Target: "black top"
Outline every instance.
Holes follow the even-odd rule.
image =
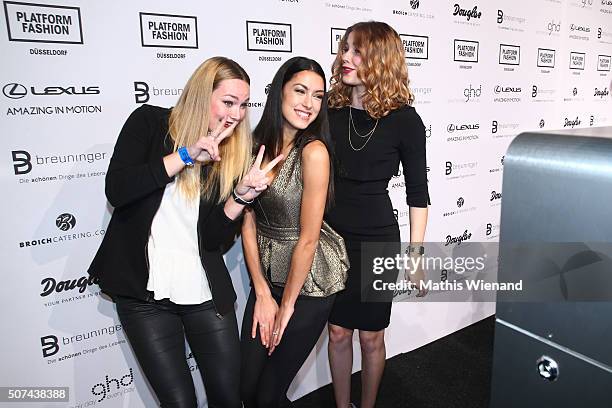
[[[162,158],[173,151],[168,132],[169,109],[144,104],[133,112],[124,125],[118,138],[105,180],[106,198],[115,208],[101,245],[88,271],[91,275],[98,277],[101,289],[112,295],[121,295],[148,300],[152,299],[152,293],[146,290],[148,278],[148,257],[146,248],[153,219],[160,205],[166,185],[174,179],[167,175]],[[230,277],[222,257],[222,247],[232,242],[238,225],[237,220],[228,219],[223,209],[225,203],[217,204],[200,200],[199,217],[197,226],[200,255],[210,286],[214,305],[218,314],[223,315],[232,311],[236,297]]]
[[[371,138],[361,137],[373,129],[376,122],[363,110],[352,108],[352,117],[357,132],[351,127],[350,140],[352,147],[349,141],[349,108],[330,109],[329,120],[332,137],[335,143],[335,152],[337,164],[335,183],[335,205],[326,217],[334,228],[345,235],[353,234],[370,236],[395,234],[398,229],[387,188],[390,178],[397,174],[401,161],[404,175],[407,204],[412,207],[428,207],[429,197],[427,184],[425,128],[420,117],[412,106],[405,106],[392,112],[380,119]]]

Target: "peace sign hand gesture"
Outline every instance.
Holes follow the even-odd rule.
[[[245,201],[251,201],[263,192],[268,186],[271,181],[268,173],[285,157],[281,154],[278,156],[269,163],[262,169],[261,166],[263,159],[265,148],[263,144],[259,150],[258,154],[254,163],[246,175],[237,185],[235,190],[237,195]]]
[[[220,161],[221,159],[219,152],[219,144],[227,137],[232,134],[233,131],[239,122],[235,121],[225,129],[225,125],[228,120],[227,115],[212,132],[211,130],[207,135],[201,137],[194,145],[187,147],[188,154],[193,160],[205,164],[215,161]]]

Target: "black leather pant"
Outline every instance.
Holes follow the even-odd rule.
[[[316,344],[324,328],[336,295],[321,298],[315,297],[299,296],[294,307],[294,313],[289,322],[279,345],[269,357],[268,351],[262,344],[258,329],[255,339],[251,338],[251,332],[254,308],[256,298],[252,288],[243,317],[241,345],[242,356],[241,379],[241,394],[245,408],[273,408],[290,406],[290,402],[286,395],[287,391],[302,365]],[[273,286],[272,294],[279,305],[282,297],[282,289]]]
[[[136,356],[162,407],[191,408],[197,407],[196,393],[186,358],[185,341],[186,337],[199,368],[205,387],[209,408],[224,407],[241,408],[239,392],[240,372],[240,348],[236,317],[234,312],[229,313],[221,319],[217,317],[211,301],[196,305],[177,305],[166,299],[161,301],[145,301],[127,297],[115,296],[118,315]]]

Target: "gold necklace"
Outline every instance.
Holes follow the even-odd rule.
[[[359,151],[365,148],[368,143],[372,137],[378,125],[379,119],[377,119],[373,128],[368,132],[364,135],[359,134],[355,126],[352,116],[352,109],[349,104],[349,115],[348,138],[350,147],[355,151]],[[357,148],[354,147],[351,138],[351,126],[355,133],[361,138],[368,138],[365,142],[361,147]]]

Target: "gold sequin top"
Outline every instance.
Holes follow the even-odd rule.
[[[254,207],[257,223],[257,240],[261,264],[269,283],[278,286],[284,286],[290,269],[292,255],[300,233],[300,220],[301,200],[303,188],[299,149],[292,148],[274,180],[266,191],[260,195]],[[349,262],[343,239],[324,220],[310,271],[299,295],[318,297],[325,297],[344,289]]]

